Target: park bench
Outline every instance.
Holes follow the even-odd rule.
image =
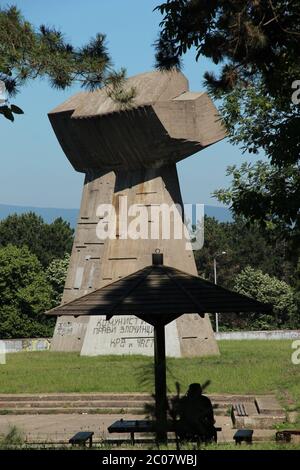
[[[296,435],[300,436],[300,429],[289,429],[285,430],[281,430],[276,432],[276,441],[280,441],[291,442],[292,435]]]
[[[135,440],[135,433],[156,433],[156,422],[147,420],[124,420],[122,419],[115,422],[108,427],[108,433],[130,433],[131,441],[134,446]],[[167,432],[174,432],[176,435],[176,439],[177,441],[176,425],[176,421],[168,421],[167,426]],[[219,427],[214,428],[217,432],[223,429]]]
[[[92,445],[92,437],[94,434],[94,432],[77,432],[73,437],[69,439],[69,443],[73,445],[75,445],[77,444],[81,446],[85,446],[87,441],[89,441],[89,446],[91,449]]]
[[[253,430],[247,429],[241,429],[237,431],[236,432],[233,437],[233,438],[235,441],[236,445],[239,444],[244,441],[248,443],[248,444],[252,444]]]

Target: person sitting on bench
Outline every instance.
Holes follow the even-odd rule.
[[[186,395],[179,400],[178,406],[178,410],[179,419],[177,427],[177,433],[180,439],[185,440],[190,440],[195,439],[202,442],[217,441],[217,433],[214,426],[215,422],[212,404],[209,398],[202,394],[202,386],[198,383],[194,383],[189,386]]]

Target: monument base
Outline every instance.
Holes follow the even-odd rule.
[[[87,328],[81,351],[81,355],[87,356],[108,355],[140,355],[153,356],[154,346],[154,336],[153,327],[135,316],[114,316],[111,320],[107,321],[105,316],[96,316],[90,318]],[[215,355],[219,355],[219,350],[216,342],[212,341],[213,337],[213,333],[208,318],[203,319],[196,314],[194,315],[185,315],[167,325],[165,333],[166,341],[166,355],[169,357],[189,357]]]
[[[62,352],[80,352],[82,347],[89,319],[90,318],[82,316],[77,318],[66,316],[62,316],[57,318],[56,324],[50,348],[51,351]]]

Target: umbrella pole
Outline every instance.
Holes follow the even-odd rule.
[[[167,397],[166,374],[166,365],[165,342],[165,326],[160,324],[154,326],[155,367],[155,410],[157,425],[157,442],[167,442]]]

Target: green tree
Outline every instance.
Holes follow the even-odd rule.
[[[257,222],[274,238],[280,237],[288,241],[290,246],[290,253],[296,265],[299,256],[300,236],[300,173],[299,169],[300,159],[300,136],[299,132],[300,124],[300,107],[295,107],[294,114],[299,114],[292,124],[288,122],[289,119],[281,106],[277,106],[265,93],[251,87],[247,90],[236,89],[224,99],[221,111],[227,122],[233,144],[242,145],[242,150],[256,153],[262,148],[272,163],[259,161],[253,164],[243,163],[240,168],[233,166],[228,167],[226,174],[232,178],[231,187],[214,191],[215,197],[221,202],[230,206],[236,214],[242,215],[252,222]]]
[[[232,223],[220,223],[215,218],[205,217],[204,245],[202,249],[195,252],[195,258],[199,275],[214,283],[214,275],[213,260],[216,255],[226,250],[226,254],[217,257],[217,280],[218,284],[230,289],[234,289],[236,277],[244,271],[250,265],[252,269],[258,270],[265,274],[283,281],[293,289],[294,295],[294,301],[297,305],[300,312],[300,293],[299,272],[289,258],[289,252],[286,241],[270,239],[257,223],[249,224],[242,218],[236,218]],[[221,315],[220,320],[220,326],[224,329],[262,328],[267,318],[258,317],[262,320],[261,324],[251,317],[250,323],[248,315],[241,315],[233,314],[229,316]],[[214,316],[211,319],[214,324]]]
[[[46,271],[46,276],[48,281],[52,287],[53,292],[52,307],[54,307],[60,304],[65,283],[68,268],[70,260],[70,255],[67,253],[63,259],[55,259],[51,262]]]
[[[64,89],[77,82],[84,88],[91,90],[109,84],[109,96],[122,104],[130,102],[134,96],[134,90],[125,90],[123,86],[126,71],[115,72],[112,67],[112,63],[105,44],[105,34],[98,34],[84,46],[77,48],[65,40],[61,31],[41,25],[38,30],[31,24],[23,18],[20,11],[14,6],[0,9],[0,80],[4,83],[9,96],[13,97],[24,84],[30,80],[38,78],[47,78],[53,88]],[[0,111],[7,119],[14,120],[14,115],[24,112],[16,106],[5,103],[0,106]]]
[[[54,322],[52,318],[45,317],[43,313],[51,307],[51,301],[53,294],[52,289],[47,280],[42,266],[35,255],[31,253],[27,247],[23,247],[19,248],[12,245],[8,245],[5,247],[0,248],[0,338],[44,337],[52,334]]]
[[[256,269],[260,269],[265,273],[275,276],[283,280],[292,285],[295,280],[295,270],[287,255],[286,244],[283,240],[273,241],[266,237],[264,231],[256,224],[249,224],[242,218],[236,218],[234,222],[228,223],[220,223],[215,218],[205,217],[204,228],[204,245],[202,249],[194,253],[199,274],[212,282],[214,281],[213,261],[216,254],[226,251],[226,255],[218,256],[217,263],[218,284],[228,288],[233,288],[235,278],[245,267],[249,265]]]
[[[265,85],[267,93],[274,97],[286,97],[290,103],[292,80],[299,80],[300,72],[299,47],[300,27],[300,5],[298,0],[168,0],[155,8],[163,15],[159,39],[156,44],[156,58],[158,67],[164,68],[181,67],[180,58],[191,48],[196,48],[196,61],[201,56],[208,57],[221,66],[219,76],[205,72],[206,82],[215,89],[224,92],[232,91],[237,85],[248,85],[252,80],[259,79],[261,83]]]
[[[300,320],[293,291],[291,287],[283,281],[264,273],[260,270],[256,270],[248,266],[236,277],[233,289],[240,293],[251,297],[264,303],[269,303],[273,305],[273,314],[259,314],[255,313],[240,316],[244,321],[246,327],[250,329],[267,329],[297,327],[300,325]]]
[[[56,258],[63,258],[66,253],[70,253],[72,247],[74,230],[60,217],[50,224],[46,224],[41,217],[32,212],[19,215],[15,214],[9,216],[0,222],[0,246],[4,246],[11,244],[19,247],[27,245],[31,252],[35,254],[44,267],[48,266],[51,261]]]
[[[156,44],[157,51],[156,55],[157,67],[165,69],[181,66],[181,59],[188,49],[196,48],[196,60],[202,55],[209,58],[220,66],[218,76],[207,71],[204,75],[206,85],[214,97],[222,99],[221,111],[228,128],[232,142],[255,154],[263,149],[270,162],[266,164],[258,163],[252,167],[234,169],[234,175],[242,181],[240,186],[234,184],[227,194],[219,193],[220,197],[232,206],[235,212],[261,224],[287,240],[292,239],[294,246],[299,246],[300,218],[299,214],[300,196],[299,161],[300,137],[299,131],[300,117],[299,100],[291,101],[300,76],[300,2],[296,0],[168,0],[157,7],[163,15],[160,36]]]
[[[72,248],[74,234],[74,230],[69,226],[71,225],[60,217],[49,224],[44,224],[44,229],[45,237],[43,242],[45,255],[42,264],[47,266],[54,258],[63,258],[66,253],[70,253]]]
[[[230,261],[231,261],[230,235],[231,229],[231,223],[220,223],[214,218],[205,216],[204,223],[204,243],[203,248],[195,252],[195,259],[199,275],[213,282],[214,282],[214,278],[213,261],[216,254],[226,251],[226,256],[222,256],[218,258],[218,284],[227,287],[232,283],[232,279],[235,272],[235,268]]]

